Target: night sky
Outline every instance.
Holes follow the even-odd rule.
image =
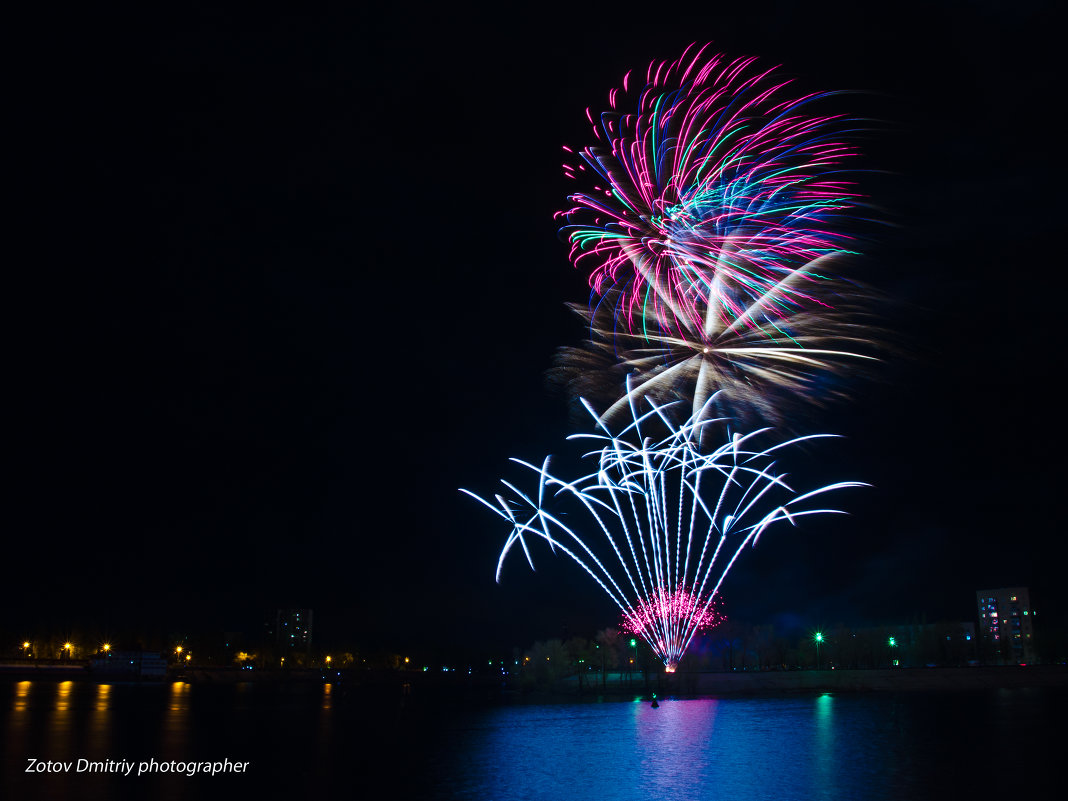
[[[874,382],[856,384],[853,401],[814,413],[797,426],[847,435],[813,469],[813,480],[857,479],[876,486],[836,500],[851,516],[770,532],[740,560],[724,587],[724,612],[749,623],[793,618],[814,625],[972,619],[975,589],[1028,584],[1036,607],[1063,621],[1062,389],[1057,320],[1063,222],[1059,45],[1044,4],[1030,3],[779,3],[746,9],[711,2],[586,17],[569,10],[421,13],[414,5],[368,14],[232,16],[209,11],[141,16],[112,12],[35,22],[21,49],[10,116],[15,209],[8,212],[7,551],[0,591],[3,633],[91,627],[168,631],[253,630],[278,606],[314,607],[318,637],[394,647],[516,645],[566,633],[589,634],[618,620],[608,599],[570,563],[541,552],[536,575],[517,557],[498,587],[492,576],[506,529],[456,488],[493,493],[511,455],[537,461],[577,429],[544,377],[555,350],[584,336],[563,304],[587,300],[586,278],[571,267],[552,216],[567,200],[559,147],[588,145],[587,105],[599,110],[627,70],[679,54],[693,40],[781,66],[805,88],[864,90],[834,100],[851,113],[879,120],[865,141],[866,189],[887,223],[875,230],[860,276],[893,300],[884,315],[896,349]]]

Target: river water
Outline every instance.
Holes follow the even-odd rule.
[[[34,680],[0,682],[0,740],[4,752],[0,799],[151,799],[258,798],[596,799],[602,801],[645,799],[1009,799],[1058,785],[1064,750],[1068,692],[1048,688],[932,693],[853,693],[661,700],[658,709],[639,699],[546,703],[463,703],[345,693],[339,685],[202,685],[173,682],[151,686]],[[249,763],[243,772],[203,773],[203,764]],[[30,763],[47,771],[26,773]]]

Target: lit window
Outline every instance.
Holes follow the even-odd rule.
[[[1013,595],[1014,596],[1011,596],[1010,600],[1014,602],[1017,600],[1017,596]]]

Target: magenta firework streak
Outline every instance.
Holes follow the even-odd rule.
[[[574,206],[563,212],[574,265],[588,271],[594,294],[614,297],[616,320],[633,334],[715,342],[721,331],[741,325],[776,341],[789,341],[791,314],[824,304],[814,286],[824,278],[825,258],[849,252],[850,238],[834,227],[837,220],[850,214],[859,197],[840,167],[857,151],[846,139],[848,123],[842,116],[811,111],[829,93],[793,94],[790,80],[750,59],[711,54],[691,46],[678,60],[650,63],[643,81],[630,72],[609,95],[609,110],[596,118],[587,110],[598,143],[577,153],[566,147],[565,174],[585,187],[569,197]]]
[[[684,649],[679,647],[680,643],[678,635],[690,629],[695,633],[708,630],[719,624],[724,618],[718,611],[715,599],[704,601],[681,588],[677,588],[672,591],[662,588],[656,588],[648,599],[639,599],[630,610],[624,611],[622,617],[622,628],[629,633],[639,636],[651,643],[654,653],[666,655],[665,672],[674,672]]]

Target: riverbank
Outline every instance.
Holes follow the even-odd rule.
[[[610,673],[604,682],[598,674],[566,677],[547,687],[525,685],[518,676],[400,671],[241,670],[236,668],[186,667],[172,670],[155,681],[181,681],[194,684],[275,683],[335,683],[355,692],[404,696],[465,696],[473,693],[483,698],[550,695],[631,697],[655,692],[660,695],[703,696],[754,695],[824,692],[953,692],[970,690],[1057,687],[1068,689],[1068,665],[1041,665],[1037,666],[914,668],[852,670],[840,669],[827,670],[649,673]],[[21,664],[0,664],[0,677],[16,680],[83,680],[109,683],[126,677],[96,674],[79,664]]]
[[[746,672],[651,674],[647,680],[637,675],[631,683],[588,683],[581,690],[573,677],[561,689],[569,693],[627,694],[644,691],[667,695],[723,695],[825,692],[897,692],[920,691],[950,692],[985,689],[1040,687],[1068,687],[1068,667],[1061,665],[1027,666],[944,668],[910,668],[853,670],[751,671]]]

